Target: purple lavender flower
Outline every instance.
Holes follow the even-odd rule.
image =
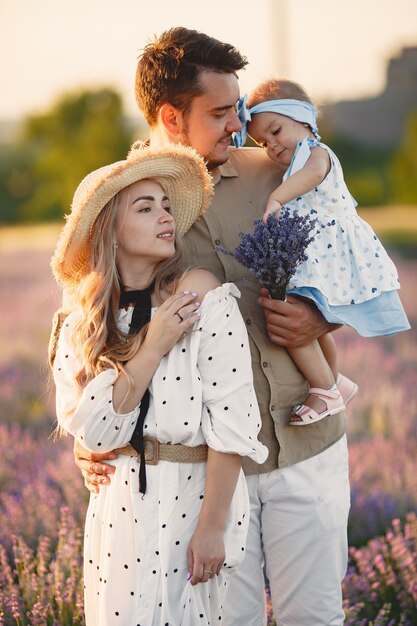
[[[234,251],[233,256],[252,273],[256,276],[263,287],[267,288],[271,297],[275,299],[284,300],[287,286],[290,279],[294,274],[298,266],[307,259],[306,249],[313,240],[317,232],[312,232],[316,227],[318,220],[307,215],[301,217],[296,210],[290,211],[287,207],[283,207],[278,220],[274,215],[269,215],[265,224],[261,219],[254,221],[255,228],[253,233],[240,233],[241,242]]]

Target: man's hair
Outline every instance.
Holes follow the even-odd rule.
[[[309,96],[303,87],[297,83],[286,79],[270,79],[257,86],[250,94],[248,100],[248,107],[250,108],[266,101],[284,99],[292,99],[304,101],[314,104]]]
[[[199,81],[200,71],[205,70],[223,73],[235,73],[247,66],[247,60],[231,45],[220,41],[202,33],[182,27],[176,27],[164,32],[145,47],[137,63],[135,91],[137,103],[150,127],[157,123],[159,110],[163,104],[169,103],[181,111],[186,113],[190,108],[192,100],[204,91]]]

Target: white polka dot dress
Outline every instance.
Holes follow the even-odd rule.
[[[308,260],[300,265],[290,281],[287,292],[296,294],[313,299],[327,320],[333,323],[348,324],[364,336],[388,334],[408,329],[409,324],[397,293],[400,283],[396,268],[374,231],[356,212],[356,203],[352,197],[344,180],[342,168],[338,158],[329,147],[311,138],[305,138],[298,146],[291,164],[284,176],[284,181],[303,167],[310,156],[312,148],[319,146],[328,152],[331,168],[322,182],[314,189],[288,203],[288,207],[301,215],[305,214],[318,219],[317,235],[307,250]]]
[[[241,471],[229,513],[225,535],[226,559],[220,575],[193,587],[187,579],[187,548],[196,525],[204,494],[206,463],[175,463],[160,461],[157,466],[146,465],[147,490],[144,496],[139,492],[138,464],[135,458],[121,455],[113,463],[117,467],[110,486],[101,488],[99,495],[91,495],[85,529],[84,566],[86,626],[207,626],[221,623],[223,606],[230,578],[243,558],[249,518],[249,503],[245,478]],[[214,450],[249,456],[259,463],[266,461],[267,449],[256,439],[261,424],[253,386],[250,355],[246,330],[235,299],[240,293],[233,284],[226,284],[207,293],[201,306],[201,318],[192,331],[163,358],[150,386],[150,404],[143,431],[165,443],[179,443],[194,446],[207,442]],[[125,445],[131,437],[140,407],[125,415],[116,414],[112,405],[112,387],[116,374],[111,370],[102,373],[87,385],[77,404],[72,377],[78,366],[69,340],[77,315],[75,311],[67,319],[61,332],[54,369],[57,392],[58,422],[81,443],[93,451],[104,451]],[[127,332],[132,312],[132,308],[120,311],[119,326]]]

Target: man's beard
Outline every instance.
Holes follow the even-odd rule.
[[[223,164],[228,160],[229,156],[226,154],[225,158],[219,159],[210,154],[206,155],[200,155],[205,159],[207,168],[210,171]],[[189,138],[187,125],[185,123],[184,127],[184,131],[178,139],[178,142],[189,147],[195,148],[191,142]]]

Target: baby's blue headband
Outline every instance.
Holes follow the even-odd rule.
[[[271,100],[263,102],[248,109],[246,103],[247,95],[238,99],[237,108],[237,113],[242,125],[240,131],[233,133],[233,139],[234,143],[237,148],[242,147],[245,143],[247,136],[247,130],[248,122],[252,120],[252,115],[257,113],[268,112],[278,113],[284,115],[302,123],[306,123],[310,126],[311,130],[317,139],[320,140],[316,121],[317,115],[316,108],[308,102],[299,100],[289,99]]]

